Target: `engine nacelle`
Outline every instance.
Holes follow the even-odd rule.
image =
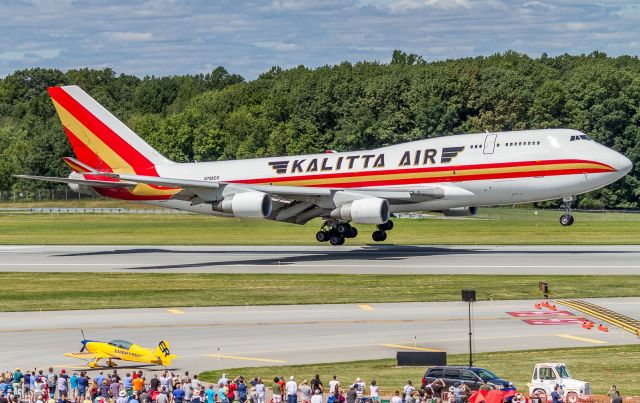
[[[390,217],[390,210],[388,201],[380,198],[365,198],[361,199],[355,200],[349,204],[344,205],[333,210],[329,215],[333,218],[348,221],[352,221],[361,224],[382,224],[388,221]]]
[[[230,214],[232,214],[237,217],[248,218],[265,218],[271,215],[272,209],[272,202],[270,196],[266,193],[254,191],[249,191],[247,192],[241,192],[225,198],[221,201],[213,206],[214,210]]]
[[[442,210],[442,212],[445,216],[456,217],[470,216],[474,216],[477,214],[478,208],[476,207],[457,207],[459,208],[455,208]]]

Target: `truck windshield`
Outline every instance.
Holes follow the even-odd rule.
[[[560,365],[556,367],[557,372],[560,378],[571,378],[571,376],[569,372],[565,366],[564,365]]]
[[[498,376],[493,373],[492,372],[485,369],[472,369],[473,372],[477,375],[484,381],[486,381],[498,378]]]

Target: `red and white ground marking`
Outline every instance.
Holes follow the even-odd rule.
[[[561,311],[527,311],[505,312],[514,317],[536,317],[557,316],[561,316],[572,317],[576,315],[568,311],[565,310]]]
[[[544,325],[574,325],[578,324],[578,325],[582,324],[585,320],[584,318],[573,317],[575,318],[545,318],[527,319],[523,319],[524,322],[528,324],[533,326]]]

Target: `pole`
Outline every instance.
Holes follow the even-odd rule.
[[[469,336],[469,367],[473,367],[472,350],[472,340],[471,319],[471,301],[468,302],[469,307],[468,316]]]

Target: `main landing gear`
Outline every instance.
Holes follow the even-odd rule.
[[[357,229],[348,223],[341,222],[325,221],[322,226],[321,230],[316,233],[316,239],[320,242],[329,242],[333,245],[343,245],[345,241],[345,238],[355,238],[358,234]]]
[[[316,240],[320,242],[328,242],[332,245],[343,245],[346,238],[355,238],[358,234],[358,230],[348,223],[328,220],[323,223],[321,230],[316,233]],[[385,223],[377,225],[377,230],[373,232],[372,239],[378,243],[387,239],[387,231],[391,230],[394,226],[393,222],[390,220]]]
[[[386,231],[393,229],[394,225],[393,221],[389,220],[385,223],[377,225],[377,230],[373,232],[372,237],[373,241],[377,242],[381,242],[386,240],[387,239],[387,235]]]
[[[563,199],[565,210],[565,214],[561,216],[559,221],[562,226],[569,226],[573,224],[574,222],[574,218],[572,214],[571,205],[575,198],[574,196],[567,196],[563,198]]]

